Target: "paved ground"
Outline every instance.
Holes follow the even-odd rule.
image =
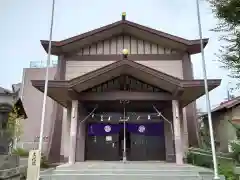
[[[28,158],[20,158],[20,162],[19,160],[20,165],[27,165],[28,163]]]

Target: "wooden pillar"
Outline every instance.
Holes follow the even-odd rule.
[[[69,155],[69,161],[68,159],[69,164],[73,164],[75,163],[76,151],[76,144],[77,128],[78,112],[78,100],[72,100],[71,118],[70,131],[70,138]]]
[[[176,164],[183,164],[183,151],[182,147],[181,132],[181,127],[179,108],[179,104],[178,100],[172,100],[173,119],[174,136],[175,148]]]

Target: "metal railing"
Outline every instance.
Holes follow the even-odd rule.
[[[30,68],[45,68],[47,66],[47,62],[45,61],[30,61]],[[58,63],[58,60],[51,60],[49,68],[50,67],[56,67]]]
[[[21,148],[27,150],[27,151],[31,150],[35,150],[39,148],[38,147],[39,142],[18,142],[16,146],[18,147],[16,148]],[[44,149],[44,153],[46,151],[48,142],[44,142],[43,145]]]

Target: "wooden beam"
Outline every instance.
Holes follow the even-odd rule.
[[[79,95],[77,99],[81,101],[105,101],[124,100],[134,100],[149,101],[166,100],[170,100],[177,99],[170,94],[171,93],[155,92],[134,92],[122,91],[118,91],[116,92],[95,92],[79,93]],[[76,98],[76,93],[75,96]]]
[[[175,98],[179,98],[180,100],[180,98],[183,94],[184,92],[184,88],[180,87],[177,87],[174,92],[173,95]]]
[[[130,54],[127,59],[130,60],[144,61],[155,60],[159,61],[164,60],[164,61],[169,60],[181,60],[183,56],[182,54],[178,53],[174,54]],[[66,61],[114,61],[123,60],[123,56],[121,55],[116,55],[112,54],[114,55],[72,55],[66,57]]]
[[[78,100],[78,99],[80,95],[78,92],[71,88],[69,89],[68,90],[68,97],[72,100]]]

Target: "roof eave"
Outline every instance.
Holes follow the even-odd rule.
[[[57,41],[52,41],[51,44],[52,44],[51,53],[53,55],[59,55],[61,51],[61,46],[58,45],[59,42]],[[40,40],[41,44],[43,47],[46,53],[48,53],[49,41],[47,40]]]
[[[204,86],[204,81],[201,79],[196,79],[192,80],[184,80],[181,82],[181,86],[184,87]],[[219,86],[220,86],[222,80],[220,79],[207,79],[208,86],[214,89],[215,88]]]
[[[201,40],[197,39],[198,40],[192,40],[190,41],[190,45],[188,45],[188,50],[189,54],[194,55],[192,54],[197,54],[201,52]],[[205,48],[209,41],[209,39],[207,38],[203,39],[202,38],[203,44],[203,48]]]
[[[117,22],[107,25],[91,31],[72,37],[61,41],[52,41],[52,52],[50,52],[54,55],[58,55],[61,53],[61,49],[60,48],[70,43],[72,43],[76,41],[81,41],[81,39],[84,39],[88,37],[106,30],[117,26],[122,24],[122,25],[126,24],[132,26],[133,26],[141,30],[147,31],[152,34],[158,35],[159,36],[164,37],[172,41],[173,41],[186,45],[187,49],[187,51],[191,54],[195,54],[201,52],[200,40],[189,40],[179,37],[162,32],[145,26],[129,21],[117,21]],[[48,49],[49,41],[45,40],[41,40],[41,43],[46,52],[48,52]],[[208,39],[203,39],[204,47],[207,45],[208,41]]]
[[[19,107],[18,108],[18,111],[17,109],[19,117],[23,117],[21,118],[26,119],[29,117],[27,115],[24,107],[21,99],[20,98],[16,101],[15,106]]]

